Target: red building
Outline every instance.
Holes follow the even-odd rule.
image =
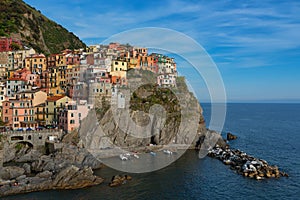
[[[10,51],[14,50],[12,49],[12,45],[13,43],[19,45],[21,47],[22,45],[20,41],[15,39],[3,37],[1,37],[0,40],[0,52]]]

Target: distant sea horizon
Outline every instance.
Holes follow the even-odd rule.
[[[244,100],[246,101],[240,100],[229,100],[226,102],[217,102],[219,101],[213,102],[217,104],[220,103],[233,104],[231,103],[244,104],[275,104],[300,104],[300,100]],[[201,101],[200,99],[200,104],[212,104],[212,102],[210,101],[205,101],[207,100]]]

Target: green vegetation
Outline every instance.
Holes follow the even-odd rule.
[[[162,106],[163,106],[167,113],[167,117],[166,121],[167,123],[172,119],[176,121],[176,122],[180,122],[181,116],[181,108],[179,102],[179,101],[176,96],[171,89],[167,88],[161,88],[156,85],[151,84],[147,84],[138,88],[132,95],[130,101],[130,108],[131,112],[136,111],[136,110],[143,111],[149,114],[149,110],[153,105],[158,104]]]
[[[86,46],[78,37],[68,31],[60,25],[50,20],[43,15],[41,13],[25,3],[21,0],[0,0],[0,36],[10,37],[13,34],[20,39],[24,45],[29,46],[40,52],[47,54],[52,53],[58,53],[62,50],[68,48],[68,49],[85,48]]]
[[[15,147],[15,148],[17,151],[18,153],[24,146],[24,145],[20,143],[17,143]]]

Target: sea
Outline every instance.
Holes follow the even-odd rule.
[[[231,141],[228,144],[233,148],[237,148],[249,154],[267,161],[272,165],[276,165],[282,170],[289,174],[289,178],[283,177],[277,179],[253,180],[237,174],[219,161],[219,160],[208,157],[199,160],[197,151],[189,150],[176,161],[167,167],[160,170],[148,173],[136,174],[130,174],[134,179],[119,187],[112,188],[108,186],[112,176],[123,173],[107,167],[95,172],[106,180],[101,185],[77,190],[58,190],[38,192],[7,197],[2,199],[34,200],[47,199],[80,199],[84,200],[93,199],[126,199],[130,200],[161,199],[294,199],[300,199],[300,104],[281,104],[277,103],[271,104],[247,103],[229,103],[227,106],[227,113],[226,120],[222,134],[225,136],[226,132],[230,132],[238,136],[237,140]],[[204,110],[204,114],[206,119],[210,118],[210,104],[201,104]]]

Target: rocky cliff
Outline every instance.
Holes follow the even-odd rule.
[[[42,53],[58,53],[62,50],[67,48],[71,49],[78,48],[82,48],[86,45],[76,36],[72,33],[68,31],[63,27],[41,14],[41,12],[23,2],[22,0],[0,0],[0,36],[13,37],[21,40],[23,44],[29,46]]]
[[[136,151],[149,145],[162,146],[173,146],[191,148],[199,147],[205,138],[213,137],[217,137],[219,141],[223,141],[220,135],[206,129],[205,122],[202,113],[202,109],[199,103],[192,93],[188,91],[184,80],[181,76],[177,81],[177,88],[162,88],[143,81],[137,78],[130,82],[127,88],[120,88],[118,93],[125,96],[125,108],[119,108],[117,100],[106,103],[102,102],[102,106],[98,107],[90,111],[89,115],[82,121],[79,133],[83,144],[86,148],[93,152],[103,152],[104,149],[125,149],[131,151]],[[146,83],[138,86],[133,85],[141,82]]]

